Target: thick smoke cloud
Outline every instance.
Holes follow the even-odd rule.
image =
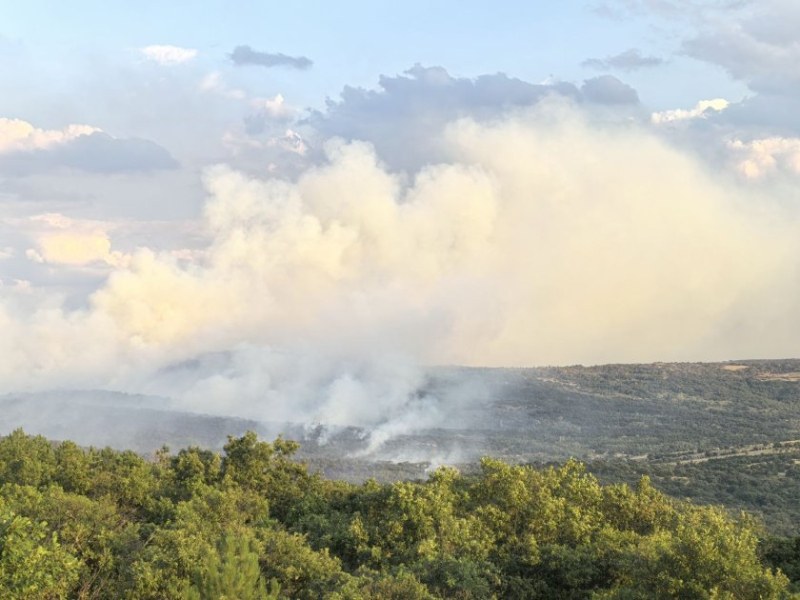
[[[791,227],[772,215],[768,202],[714,177],[640,125],[592,125],[572,102],[553,99],[488,123],[466,118],[450,124],[440,144],[448,160],[424,167],[411,177],[388,170],[371,144],[330,140],[325,161],[292,181],[258,178],[221,166],[206,171],[207,202],[204,216],[208,245],[188,260],[144,248],[126,257],[115,254],[113,234],[99,241],[91,260],[102,260],[113,272],[82,309],[70,310],[35,288],[24,293],[1,287],[0,392],[54,388],[98,388],[172,396],[185,408],[269,420],[371,427],[373,447],[399,432],[451,422],[458,402],[477,401],[476,395],[419,399],[427,364],[510,366],[797,355],[798,242]],[[51,262],[69,265],[83,261],[56,243],[49,248]]]

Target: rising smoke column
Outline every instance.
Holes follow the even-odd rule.
[[[0,306],[2,389],[95,388],[167,394],[196,410],[264,418],[377,427],[390,435],[448,420],[452,405],[413,403],[427,364],[502,366],[707,359],[795,354],[796,313],[787,299],[797,298],[797,241],[772,215],[767,199],[737,188],[636,124],[593,124],[577,107],[555,99],[486,124],[464,119],[450,124],[442,142],[448,160],[409,174],[388,171],[369,143],[329,140],[324,161],[291,181],[250,176],[222,165],[206,170],[204,225],[209,244],[189,260],[144,248],[124,257],[103,246],[113,272],[81,309],[67,309],[58,299],[34,289],[22,302],[11,293]],[[71,248],[68,238],[46,248],[48,260],[58,265],[60,248]],[[180,365],[195,364],[190,378]]]

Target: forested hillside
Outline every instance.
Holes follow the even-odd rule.
[[[447,467],[436,471],[424,482],[350,484],[315,475],[293,457],[297,444],[281,439],[265,443],[252,433],[230,438],[221,454],[192,447],[173,454],[164,449],[151,461],[129,451],[84,449],[71,442],[56,443],[16,431],[0,442],[0,598],[256,599],[591,598],[725,598],[738,600],[788,597],[791,582],[781,573],[770,569],[762,556],[791,570],[796,552],[791,541],[759,544],[760,527],[746,516],[732,517],[721,508],[701,507],[667,498],[643,478],[634,485],[602,485],[576,461],[540,469],[484,458],[476,475],[465,476]]]
[[[512,369],[432,368],[417,393],[417,401],[429,403],[431,411],[445,416],[436,428],[411,423],[367,453],[364,446],[371,432],[364,428],[257,421],[184,412],[168,399],[96,391],[6,395],[0,398],[0,433],[8,433],[18,427],[56,440],[73,439],[80,445],[132,449],[149,457],[164,443],[176,448],[192,446],[221,450],[227,434],[240,435],[251,429],[267,440],[281,434],[302,443],[297,455],[330,478],[359,483],[371,477],[384,482],[425,478],[433,465],[457,463],[463,472],[474,473],[481,456],[488,455],[516,464],[545,465],[577,457],[604,482],[634,484],[646,473],[656,488],[672,496],[745,510],[761,519],[773,535],[800,536],[800,404],[800,360],[768,360],[718,363],[669,363]]]

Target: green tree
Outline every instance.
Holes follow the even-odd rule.
[[[219,455],[214,452],[194,447],[181,450],[171,461],[170,467],[172,476],[172,497],[177,500],[186,500],[204,486],[212,486],[219,482],[221,475],[222,462]]]
[[[297,508],[309,494],[313,494],[315,489],[319,484],[317,477],[309,475],[306,465],[291,458],[300,445],[295,442],[278,438],[272,443],[260,441],[255,433],[251,431],[239,438],[229,437],[228,442],[224,447],[225,454],[222,463],[223,480],[234,483],[243,488],[259,492],[268,499],[272,516],[285,524],[298,519]]]
[[[351,577],[341,569],[341,560],[330,555],[327,549],[316,551],[309,546],[305,536],[276,529],[259,528],[255,533],[260,544],[261,568],[267,578],[274,579],[280,583],[282,597],[298,600],[318,600],[329,596],[336,591],[347,585]]]
[[[0,597],[10,600],[29,600],[62,599],[69,598],[80,577],[80,563],[77,558],[69,553],[59,545],[56,535],[49,532],[45,523],[38,523],[26,517],[19,516],[5,508],[0,508]]]
[[[16,429],[10,434],[0,440],[0,481],[4,483],[12,483],[36,486],[45,485],[49,483],[56,469],[55,453],[52,444],[42,436],[27,436],[22,429]]]
[[[215,551],[208,553],[195,573],[194,583],[187,593],[187,600],[278,600],[280,587],[275,580],[271,580],[269,592],[260,571],[257,546],[250,537],[228,533],[222,538]]]
[[[73,442],[65,441],[58,445],[55,450],[56,471],[54,477],[55,482],[62,486],[65,491],[86,494],[91,489],[92,473],[91,461],[86,452]]]

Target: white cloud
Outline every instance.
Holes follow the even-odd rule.
[[[704,100],[697,103],[693,109],[676,109],[652,113],[651,118],[652,123],[657,125],[700,118],[705,118],[710,114],[714,112],[720,112],[728,108],[729,104],[727,100],[720,98],[709,100]]]
[[[147,59],[166,66],[175,65],[187,62],[196,57],[198,53],[197,49],[192,49],[169,45],[152,45],[141,48],[140,51]]]
[[[207,93],[212,92],[220,95],[224,97],[236,100],[242,100],[246,98],[247,94],[242,90],[228,87],[224,81],[220,72],[216,71],[207,74],[201,81],[199,86],[200,90]]]
[[[290,120],[298,116],[300,111],[295,107],[288,104],[282,94],[277,94],[271,98],[255,98],[250,101],[251,107],[260,115],[273,120]]]
[[[95,127],[87,125],[69,125],[61,129],[53,130],[39,129],[26,121],[18,119],[0,118],[0,172],[18,175],[24,175],[63,167],[101,173],[144,171],[176,168],[177,162],[166,149],[151,141],[138,138],[116,138]]]
[[[251,113],[244,118],[245,133],[251,136],[258,136],[264,134],[275,136],[277,130],[284,129],[287,123],[298,118],[301,111],[297,108],[288,104],[282,94],[278,94],[271,98],[254,98],[250,100]]]
[[[747,142],[738,139],[730,141],[728,147],[737,155],[737,170],[748,179],[760,179],[781,171],[793,174],[800,174],[800,138],[772,137],[752,140]]]
[[[18,119],[0,118],[0,154],[19,152],[27,152],[48,149],[71,142],[80,137],[100,132],[98,128],[86,125],[69,125],[59,130],[49,130],[37,128],[26,121]]]
[[[718,65],[723,68],[734,78],[745,82],[752,90],[762,93],[796,95],[800,87],[800,78],[797,67],[800,55],[797,33],[800,22],[800,6],[795,0],[759,0],[759,2],[744,2],[735,10],[730,11],[721,18],[702,20],[699,34],[684,42],[684,50],[692,57]]]
[[[291,129],[287,129],[282,136],[268,140],[268,145],[276,146],[288,152],[296,154],[300,156],[305,156],[308,151],[308,147],[301,134]]]
[[[111,252],[111,241],[104,232],[97,231],[95,232],[63,232],[53,233],[41,236],[38,242],[39,248],[37,254],[43,262],[75,266],[82,266],[97,262],[115,265],[125,262],[121,253]]]
[[[113,251],[110,232],[116,225],[101,221],[81,219],[73,219],[58,213],[48,213],[17,220],[17,226],[36,246],[25,251],[26,257],[33,262],[72,267],[80,267],[94,265],[105,265],[111,267],[121,267],[130,263],[130,256],[118,251]]]

